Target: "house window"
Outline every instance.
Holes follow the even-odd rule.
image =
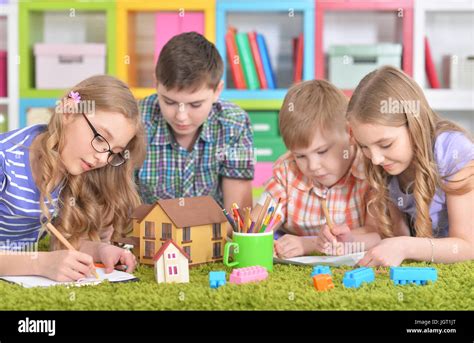
[[[183,230],[183,241],[186,242],[192,241],[191,240],[191,234],[190,236],[191,232],[190,227],[184,227]]]
[[[187,246],[183,247],[184,252],[189,256],[189,260],[191,261],[191,248],[190,246]]]
[[[155,243],[152,241],[145,241],[145,258],[152,258],[155,252]]]
[[[176,258],[176,254],[174,253],[168,253],[168,259],[175,259]]]
[[[177,266],[169,266],[168,269],[168,274],[171,275],[178,275],[178,270]]]
[[[213,224],[213,239],[221,239],[221,225],[220,223],[217,223]]]
[[[218,258],[222,257],[221,252],[221,242],[218,242],[213,244],[213,258]]]
[[[172,227],[171,223],[162,223],[162,239],[167,240],[172,238]]]
[[[155,222],[146,221],[145,224],[145,238],[148,239],[154,239],[155,237]]]

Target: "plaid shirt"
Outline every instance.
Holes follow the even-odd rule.
[[[283,226],[281,230],[285,233],[301,236],[315,236],[326,223],[320,199],[326,199],[329,214],[335,224],[345,223],[352,229],[363,226],[365,218],[366,206],[366,197],[369,187],[368,182],[364,178],[361,153],[357,152],[355,159],[348,173],[330,188],[315,185],[299,170],[294,159],[290,153],[286,153],[277,160],[273,167],[273,176],[267,181],[264,192],[259,200],[259,204],[263,204],[267,195],[271,195],[274,205],[281,197],[282,207],[281,211]]]
[[[237,179],[253,179],[254,173],[253,144],[253,136],[249,118],[246,112],[237,106],[229,102],[220,100],[214,103],[208,118],[201,127],[201,131],[191,151],[188,151],[177,143],[171,131],[160,110],[157,93],[138,101],[143,118],[147,139],[147,154],[143,165],[136,175],[137,181],[142,198],[145,203],[152,203],[160,199],[165,199],[211,195],[222,207],[223,203],[223,193],[221,187],[222,177]]]

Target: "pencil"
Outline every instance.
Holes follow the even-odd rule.
[[[67,249],[72,251],[76,251],[76,250],[66,239],[51,223],[47,223],[46,225],[50,232],[64,245]],[[94,266],[95,265],[92,265],[91,270],[92,274],[98,279],[99,279],[99,277]]]
[[[266,214],[271,201],[271,197],[269,196],[267,196],[263,207],[260,212],[257,220],[255,226],[255,230],[253,230],[257,233],[260,231],[262,223],[264,219],[265,214]]]
[[[223,214],[224,214],[231,226],[234,232],[237,232],[237,229],[236,224],[232,217],[230,216],[226,210],[227,209],[222,209]]]
[[[322,207],[326,221],[327,225],[328,225],[331,232],[332,234],[332,230],[334,226],[332,221],[329,215],[329,214],[326,201],[327,200],[323,199],[321,200],[322,204]]]
[[[244,222],[244,233],[247,233],[249,225],[250,212],[249,208],[245,208],[244,211],[245,215],[243,216],[245,217]]]

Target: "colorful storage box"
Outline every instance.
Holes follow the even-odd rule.
[[[0,51],[0,97],[7,97],[7,52],[5,51]]]
[[[88,77],[99,74],[105,74],[105,61],[106,49],[105,44],[89,43],[91,44],[58,44],[40,43],[34,45],[36,86],[37,89],[62,89],[71,87]]]
[[[255,137],[254,139],[255,155],[257,162],[274,162],[282,155],[287,151],[286,146],[285,146],[281,137],[267,138],[259,138]]]
[[[265,112],[248,112],[250,119],[255,138],[264,137],[276,137],[279,135],[278,124],[278,112]]]
[[[400,68],[401,66],[402,46],[399,44],[382,43],[370,45],[337,45],[329,47],[329,81],[342,89],[354,89],[365,75],[377,68],[386,65],[391,65]]]

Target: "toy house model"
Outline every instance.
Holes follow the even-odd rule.
[[[135,243],[133,251],[140,263],[153,265],[153,257],[166,241],[173,240],[178,247],[182,249],[189,258],[189,265],[194,265],[222,260],[226,234],[226,225],[227,221],[220,207],[211,196],[159,200],[155,204],[143,205],[137,208],[132,215],[133,233]]]
[[[179,283],[185,283],[189,282],[189,256],[172,240],[167,240],[161,247],[155,255],[153,259],[155,264],[154,268],[155,278],[158,283],[170,283],[174,282]]]

